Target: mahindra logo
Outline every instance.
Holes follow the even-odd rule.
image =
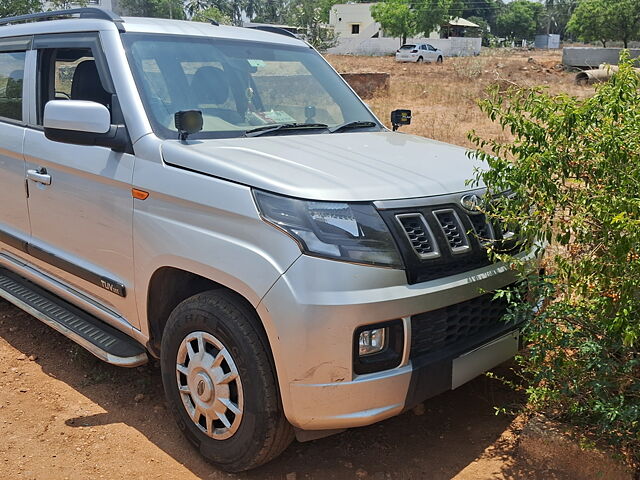
[[[474,194],[468,194],[461,197],[460,202],[463,208],[470,212],[477,213],[481,204],[482,200],[478,195]]]

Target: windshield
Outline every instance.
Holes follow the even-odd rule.
[[[400,50],[411,50],[415,48],[415,45],[407,45],[407,44],[400,47]]]
[[[267,125],[323,123],[332,128],[349,122],[376,122],[375,128],[380,129],[379,124],[355,94],[346,86],[342,80],[314,50],[305,46],[292,46],[203,37],[145,34],[123,34],[127,55],[148,116],[155,132],[160,138],[179,138],[174,123],[174,113],[185,110],[200,110],[203,115],[203,130],[188,138],[226,138],[242,136],[245,132]],[[310,130],[296,132],[326,133],[326,130]]]

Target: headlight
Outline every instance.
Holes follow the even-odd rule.
[[[404,268],[395,243],[387,227],[373,205],[364,203],[353,203],[310,201],[281,196],[260,191],[253,191],[260,214],[265,220],[288,233],[298,242],[303,252],[322,257],[357,263],[369,264],[397,268]]]

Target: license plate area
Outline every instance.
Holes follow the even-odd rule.
[[[454,359],[452,363],[452,390],[471,380],[481,374],[516,355],[518,351],[520,331],[516,330],[483,345]]]

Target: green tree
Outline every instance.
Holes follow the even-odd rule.
[[[291,4],[288,16],[288,22],[305,30],[306,40],[320,50],[325,50],[333,46],[338,42],[334,31],[326,26],[326,19],[328,19],[328,13],[335,0],[322,0],[319,2],[315,0],[297,0]]]
[[[51,0],[51,6],[52,6],[51,10],[63,10],[70,9],[76,7],[86,7],[88,3],[88,0]]]
[[[459,16],[459,13],[463,11],[464,7],[464,0],[420,0],[413,3],[416,17],[416,31],[427,36],[432,32],[436,30],[446,21],[452,17]]]
[[[407,37],[410,37],[416,33],[416,17],[415,12],[410,5],[409,0],[384,0],[371,6],[371,13],[374,20],[379,23],[387,36],[398,37],[401,39],[401,44],[406,42]]]
[[[504,7],[504,4],[502,0],[465,0],[464,4],[461,11],[452,11],[451,14],[455,17],[463,17],[479,25],[483,26],[481,21],[478,19],[484,19],[485,23],[488,25],[491,32],[495,32],[497,16]],[[471,20],[472,16],[476,20]]]
[[[477,176],[488,189],[485,198],[493,200],[484,209],[494,225],[506,225],[508,230],[516,232],[522,246],[515,251],[533,250],[542,253],[546,274],[526,276],[527,268],[520,270],[523,280],[521,292],[508,290],[499,294],[505,297],[511,292],[512,308],[505,321],[528,321],[523,327],[527,348],[519,360],[523,367],[524,392],[528,395],[529,407],[580,426],[599,441],[607,441],[622,448],[640,467],[640,348],[640,200],[637,193],[640,180],[640,80],[625,52],[621,58],[619,72],[609,81],[598,86],[594,95],[584,99],[552,94],[541,88],[505,88],[495,85],[481,105],[482,110],[514,139],[506,142],[469,135],[479,149],[475,155],[487,165]],[[493,249],[497,257],[514,266],[524,266],[515,252],[500,254],[499,242]]]
[[[611,40],[615,35],[607,15],[605,2],[601,0],[583,0],[577,7],[570,20],[567,27],[569,31],[576,35],[579,40],[586,42],[590,42],[597,41],[601,42],[603,47],[606,47],[607,41]]]
[[[120,5],[127,15],[133,16],[163,18],[182,19],[186,18],[184,7],[182,0],[120,0]]]
[[[545,0],[545,9],[546,11],[542,23],[547,33],[554,33],[562,35],[566,35],[569,21],[580,2],[580,0]]]
[[[626,49],[630,41],[640,39],[640,3],[636,0],[582,0],[575,10],[567,27],[583,41],[600,41],[605,45],[607,40],[622,41]]]
[[[476,36],[482,38],[482,45],[487,47],[491,45],[495,41],[495,37],[492,33],[491,27],[486,19],[482,17],[471,16],[466,19],[476,24],[480,27],[478,32]]]
[[[214,7],[207,7],[192,14],[191,20],[194,21],[209,23],[212,20],[218,22],[219,24],[230,25],[232,24],[232,19],[227,15],[221,12],[218,8]]]
[[[640,3],[636,0],[608,0],[609,7],[608,12],[613,27],[617,33],[613,40],[622,40],[625,49],[630,41],[636,40],[640,39]]]
[[[515,0],[504,7],[498,16],[496,21],[497,27],[497,34],[515,40],[532,39],[535,35],[545,8],[542,4],[528,0]]]
[[[285,0],[262,0],[257,6],[255,13],[255,15],[252,20],[256,22],[278,24],[285,23],[286,21],[288,9],[288,2]]]
[[[42,4],[41,0],[2,0],[0,3],[0,18],[20,15],[34,13],[42,10]]]
[[[242,24],[242,14],[246,7],[246,0],[211,0],[209,5],[217,8],[224,14],[230,17],[234,25],[241,26]]]
[[[167,18],[183,20],[186,19],[186,16],[184,8],[184,4],[182,0],[152,0],[155,6],[154,11],[154,17],[163,18]]]
[[[185,10],[189,17],[193,17],[199,12],[204,10],[210,7],[210,3],[209,0],[189,0],[185,5]]]

